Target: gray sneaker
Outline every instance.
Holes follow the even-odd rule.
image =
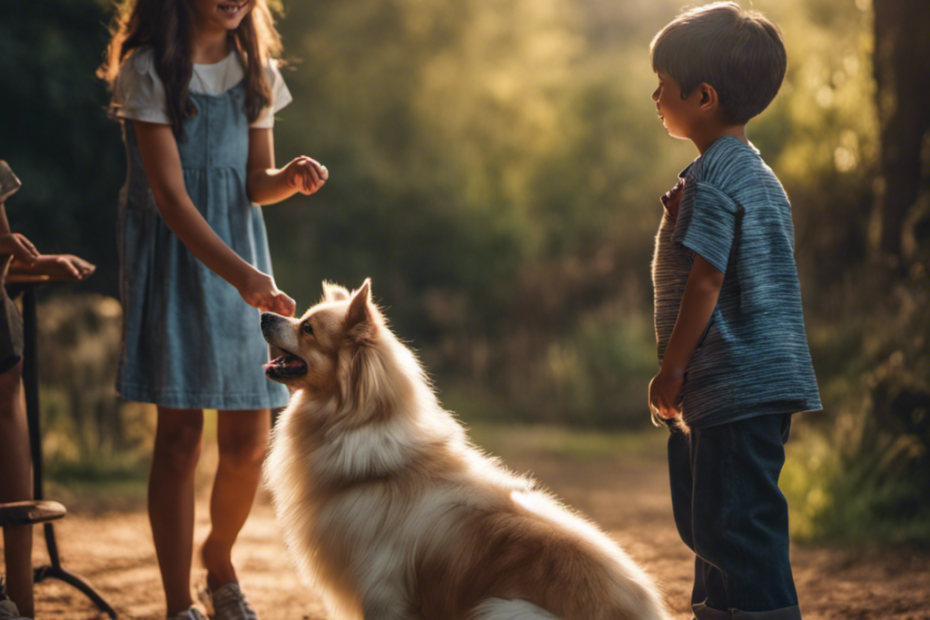
[[[0,619],[5,620],[30,620],[27,618],[21,616],[15,604],[8,598],[5,596],[0,599]]]
[[[167,620],[206,620],[206,618],[200,610],[200,609],[192,605],[189,609],[169,616],[167,616]]]
[[[237,582],[230,582],[218,588],[215,592],[206,587],[201,597],[205,603],[209,602],[212,607],[211,617],[215,620],[257,620],[257,615],[248,603]]]

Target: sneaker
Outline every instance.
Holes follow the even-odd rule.
[[[189,609],[169,616],[167,616],[167,620],[206,620],[206,618],[200,610],[200,609],[192,605]]]
[[[5,595],[0,601],[0,619],[5,620],[30,620],[22,616],[21,616],[15,604],[8,598]]]
[[[230,582],[222,586],[215,591],[205,588],[201,595],[201,600],[212,608],[211,618],[215,620],[257,620],[257,615],[248,603],[237,582]]]

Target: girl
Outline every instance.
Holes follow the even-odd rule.
[[[314,194],[328,178],[327,169],[308,157],[299,157],[278,170],[273,163],[273,115],[292,99],[273,60],[282,48],[265,0],[124,0],[118,13],[107,59],[100,72],[112,88],[112,112],[121,120],[128,161],[127,181],[121,192],[119,214],[121,297],[124,309],[124,341],[117,386],[122,398],[157,404],[158,420],[149,487],[149,516],[170,619],[198,620],[203,617],[192,603],[190,584],[194,515],[194,471],[200,450],[204,407],[219,410],[217,431],[220,457],[210,502],[211,530],[200,551],[217,620],[256,618],[239,588],[230,550],[252,506],[270,427],[269,408],[285,405],[288,391],[264,378],[261,366],[267,359],[267,347],[260,333],[257,308],[292,316],[296,303],[274,285],[261,209],[255,204],[276,203],[297,193]]]

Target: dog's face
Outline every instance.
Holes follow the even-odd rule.
[[[263,366],[267,377],[295,389],[309,389],[315,392],[330,392],[337,389],[338,381],[337,372],[340,353],[371,336],[375,328],[373,307],[370,300],[370,279],[352,295],[343,287],[324,282],[324,299],[299,318],[289,318],[266,311],[261,315],[261,328],[264,337],[278,356]]]

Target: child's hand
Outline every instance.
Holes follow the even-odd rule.
[[[95,272],[96,266],[76,256],[68,254],[62,255],[40,255],[33,264],[27,265],[30,273],[45,275],[58,280],[82,280]]]
[[[5,256],[12,255],[15,260],[28,266],[34,265],[40,254],[35,247],[27,238],[20,234],[16,233],[4,234],[0,236],[0,256]]]
[[[295,188],[302,193],[306,195],[312,194],[319,190],[328,178],[328,172],[327,168],[318,162],[306,156],[301,156],[288,163],[284,168],[286,181],[289,186]]]
[[[684,383],[684,373],[671,373],[661,370],[650,382],[649,389],[649,405],[654,421],[659,418],[667,420],[680,415],[680,410],[676,404]]]
[[[677,219],[679,211],[681,197],[684,185],[684,179],[679,178],[678,181],[674,187],[661,197],[662,202],[667,216],[672,219]]]
[[[269,311],[288,317],[293,316],[296,309],[296,304],[294,300],[278,289],[273,279],[268,275],[254,269],[243,286],[239,289],[239,293],[248,304],[263,311]]]

